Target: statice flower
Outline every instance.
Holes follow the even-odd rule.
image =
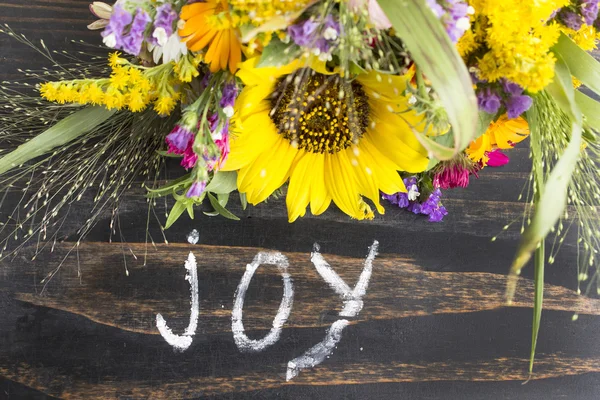
[[[520,85],[503,79],[502,82],[502,87],[505,93],[508,97],[504,99],[504,104],[507,110],[508,119],[514,119],[518,117],[529,109],[533,102],[532,98],[530,96],[523,94],[524,90]]]
[[[123,38],[123,50],[128,53],[136,56],[140,53],[144,37],[145,30],[147,26],[152,20],[146,12],[138,8],[135,16],[127,34]]]
[[[298,45],[313,50],[314,55],[318,55],[321,60],[325,61],[329,60],[331,56],[330,52],[334,47],[339,37],[340,31],[340,27],[339,22],[334,19],[332,15],[327,15],[324,19],[320,20],[310,18],[288,27],[288,33],[291,39]]]
[[[583,23],[583,19],[582,16],[566,8],[562,9],[558,15],[560,20],[564,23],[564,25],[571,29],[576,30],[576,31],[580,29]]]
[[[156,8],[156,15],[154,21],[154,29],[151,41],[155,41],[159,46],[163,46],[167,41],[169,37],[173,34],[173,24],[178,17],[178,13],[172,9],[171,4],[166,3]]]
[[[237,86],[233,83],[229,83],[224,86],[220,102],[220,106],[227,117],[230,118],[233,116],[234,109],[233,108],[238,92]]]
[[[190,187],[186,194],[186,197],[191,198],[196,198],[200,197],[204,193],[206,186],[206,181],[195,181]]]
[[[470,22],[469,15],[474,13],[474,9],[468,5],[466,1],[458,0],[427,0],[427,4],[435,16],[440,19],[444,26],[448,35],[455,44],[470,27]]]
[[[114,48],[121,48],[123,44],[123,34],[126,26],[128,26],[132,21],[132,15],[126,11],[121,6],[117,5],[113,9],[110,18],[106,27],[101,34],[103,37],[103,42],[107,47]]]
[[[407,190],[407,193],[401,192],[389,195],[387,194],[382,194],[382,198],[387,200],[401,208],[405,208],[409,211],[415,214],[429,215],[429,222],[438,222],[442,221],[443,217],[448,214],[446,209],[442,205],[440,200],[441,196],[441,191],[437,188],[433,190],[428,199],[421,203],[418,198],[420,195],[416,177],[408,177],[403,180]]]
[[[420,213],[424,214],[429,216],[429,222],[441,222],[448,213],[446,209],[442,204],[440,200],[442,194],[440,189],[436,188],[430,195],[428,199],[421,204]]]
[[[599,0],[581,0],[581,12],[585,21],[586,25],[592,26],[598,17],[599,9]]]
[[[493,90],[490,87],[486,87],[477,91],[477,97],[479,109],[491,114],[496,114],[501,106],[501,97]]]

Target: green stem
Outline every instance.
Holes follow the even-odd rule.
[[[534,263],[535,267],[534,278],[534,301],[532,331],[531,349],[529,367],[529,374],[532,374],[538,335],[540,327],[543,301],[544,276],[545,256],[545,241],[541,240],[539,247],[535,250],[534,257]]]
[[[423,101],[425,99],[428,97],[426,89],[426,87],[421,69],[417,66],[416,67],[416,73],[417,85],[419,93],[419,95]]]

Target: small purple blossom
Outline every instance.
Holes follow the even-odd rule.
[[[487,87],[482,89],[477,92],[477,97],[479,109],[491,114],[496,114],[501,106],[501,97],[494,91],[491,88]]]
[[[455,43],[462,37],[466,30],[470,29],[470,24],[469,13],[473,11],[466,2],[461,0],[427,0],[427,4],[433,13],[443,24],[450,39]]]
[[[236,98],[238,93],[237,86],[233,83],[229,83],[224,85],[221,98],[220,103],[221,108],[232,107],[234,106]]]
[[[599,9],[599,0],[582,0],[581,5],[581,12],[586,24],[592,26],[598,17]]]
[[[401,208],[405,208],[409,211],[415,214],[420,214],[429,215],[429,222],[440,222],[444,216],[448,214],[446,209],[442,205],[440,199],[442,194],[439,188],[436,188],[430,195],[427,200],[421,203],[415,196],[413,201],[408,197],[411,196],[411,192],[418,194],[417,177],[411,177],[407,178],[404,178],[404,183],[409,193],[399,192],[391,195],[383,194],[382,197]]]
[[[421,204],[421,213],[429,216],[429,222],[441,222],[448,213],[444,206],[441,203],[440,199],[442,194],[440,189],[436,188],[430,195],[428,199]]]
[[[505,93],[511,95],[520,95],[523,93],[524,89],[519,85],[508,80],[504,79],[501,80],[502,87]]]
[[[328,53],[332,46],[339,36],[340,28],[339,22],[334,19],[332,15],[327,15],[324,20],[320,21],[313,19],[308,19],[288,27],[288,33],[294,42],[300,46],[313,49],[317,49],[322,53]]]
[[[505,100],[505,104],[507,109],[507,114],[509,119],[513,119],[518,117],[530,108],[533,102],[531,97],[526,95],[514,95]]]
[[[151,21],[151,19],[147,13],[141,9],[138,8],[127,35],[123,36],[123,44],[122,49],[126,52],[133,55],[139,55],[144,39],[144,33],[147,26]]]
[[[188,147],[190,147],[194,139],[194,134],[180,125],[176,125],[174,129],[166,136],[166,141],[169,147],[167,152],[181,155],[185,152]]]
[[[195,198],[199,197],[204,193],[206,186],[206,181],[195,181],[190,187],[186,194],[186,197],[191,198]]]
[[[178,13],[172,9],[172,4],[166,3],[156,8],[157,10],[154,22],[154,28],[163,28],[168,36],[172,35],[173,31],[173,25],[174,21],[178,18]]]
[[[104,44],[112,48],[121,48],[123,41],[123,35],[125,27],[131,23],[132,19],[132,15],[126,11],[121,6],[117,5],[114,7],[107,26],[101,34],[103,37]]]
[[[565,8],[559,13],[560,20],[569,28],[575,30],[579,30],[583,24],[583,20],[582,16]]]

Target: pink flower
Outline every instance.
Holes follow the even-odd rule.
[[[469,184],[469,179],[470,173],[469,169],[457,164],[443,168],[440,171],[436,173],[434,177],[433,182],[434,187],[439,188],[446,189],[458,187],[466,188]]]
[[[505,165],[509,162],[509,157],[503,153],[498,149],[494,150],[486,153],[489,158],[488,162],[487,160],[487,165],[493,167],[499,167]]]

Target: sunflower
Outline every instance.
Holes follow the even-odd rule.
[[[520,117],[513,119],[509,119],[505,113],[496,122],[491,122],[486,132],[468,146],[466,152],[470,159],[475,162],[481,162],[483,166],[486,166],[489,159],[488,153],[496,149],[510,149],[523,140],[529,135],[529,129],[527,121]]]
[[[241,59],[241,45],[236,30],[231,24],[229,17],[228,4],[226,0],[209,0],[205,2],[189,4],[183,7],[180,17],[186,23],[178,32],[190,50],[196,52],[207,48],[204,57],[205,62],[210,65],[210,70],[214,72],[228,68],[234,74]]]
[[[380,203],[380,191],[387,194],[407,191],[398,171],[421,172],[428,164],[427,153],[415,137],[409,125],[422,127],[422,118],[407,110],[407,99],[402,95],[408,78],[374,73],[363,74],[350,82],[328,72],[322,67],[307,68],[305,63],[298,60],[286,66],[257,68],[257,57],[242,63],[238,76],[246,85],[237,100],[233,123],[235,136],[232,141],[230,154],[223,171],[238,170],[237,186],[251,204],[257,204],[265,200],[289,179],[286,201],[290,223],[305,214],[308,204],[314,216],[323,213],[333,200],[342,211],[356,219],[372,218],[373,213],[361,195],[371,200],[380,214],[385,211]]]

